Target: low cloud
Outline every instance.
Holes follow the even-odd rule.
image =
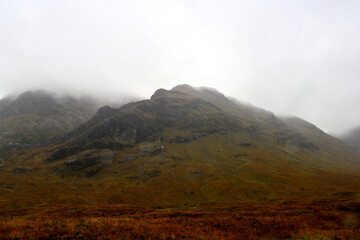
[[[170,88],[177,84],[186,83],[196,86],[206,86],[213,87],[226,94],[282,115],[296,115],[314,123],[325,131],[339,133],[360,124],[360,69],[357,65],[360,61],[360,1],[354,1],[216,1],[170,1],[166,0],[144,1],[111,1],[79,0],[73,1],[15,0],[0,2],[0,97],[15,91],[38,89],[114,98],[131,94],[148,99],[157,88]]]

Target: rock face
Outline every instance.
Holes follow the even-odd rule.
[[[188,142],[201,136],[210,134],[221,131],[225,129],[238,128],[237,123],[217,106],[201,98],[175,91],[162,89],[155,92],[155,94],[148,100],[128,104],[118,109],[112,109],[109,107],[104,107],[99,110],[92,119],[69,134],[67,138],[70,142],[66,148],[59,148],[57,152],[61,155],[65,149],[73,149],[82,150],[90,148],[104,148],[117,149],[123,146],[132,145],[148,139],[155,139],[161,137],[165,139],[174,139],[170,136],[164,135],[164,129],[170,129],[177,131],[184,131],[189,132],[189,137],[178,137],[173,141],[179,141]],[[99,144],[93,145],[97,142],[103,142],[103,147]]]
[[[77,127],[93,116],[98,108],[97,104],[94,100],[86,99],[76,99],[71,97],[59,96],[43,91],[24,92],[15,98],[6,98],[0,101],[0,149],[7,150],[21,148],[28,148],[34,146],[38,146],[47,142],[52,138],[61,136]]]
[[[257,108],[244,105],[238,102],[231,101],[222,94],[213,89],[195,89],[188,85],[180,85],[171,90],[159,89],[147,100],[131,103],[117,109],[112,108],[107,106],[99,109],[93,118],[69,134],[66,139],[68,144],[54,152],[51,158],[56,159],[69,156],[83,150],[93,148],[107,148],[115,150],[147,140],[161,139],[168,142],[181,143],[188,143],[205,136],[223,131],[234,131],[240,133],[270,137],[277,145],[293,145],[300,149],[318,150],[318,147],[303,135],[291,129],[280,119],[270,112]]]
[[[318,151],[319,147],[303,134],[292,128],[283,120],[278,118],[270,112],[231,100],[215,90],[206,88],[196,89],[188,85],[178,85],[171,90],[159,89],[153,94],[150,99],[131,103],[116,109],[107,106],[100,108],[93,118],[68,134],[63,140],[64,144],[56,149],[50,156],[48,160],[56,160],[68,157],[88,149],[104,149],[119,150],[125,147],[133,146],[144,141],[164,141],[170,143],[188,143],[221,132],[231,132],[269,140],[273,144],[288,149]],[[154,155],[153,152],[163,152],[158,146],[152,149],[142,150],[141,156]],[[240,146],[250,147],[251,143],[247,143]]]

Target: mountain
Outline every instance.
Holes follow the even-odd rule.
[[[360,190],[360,153],[335,138],[328,135],[312,124],[298,118],[280,118],[269,112],[227,97],[212,88],[195,88],[188,85],[179,85],[170,90],[160,89],[153,94],[150,99],[129,103],[119,108],[101,107],[93,117],[58,140],[40,149],[36,149],[5,155],[0,163],[0,207],[38,206],[58,204],[87,204],[122,203],[158,207],[189,207],[202,205],[231,203],[241,201],[263,201],[309,199],[355,198]]]
[[[358,127],[354,129],[340,137],[341,141],[342,140],[350,146],[360,151],[360,127]]]
[[[51,138],[63,136],[67,132],[72,130],[92,117],[100,106],[95,100],[88,98],[77,99],[69,96],[58,96],[52,93],[43,91],[29,91],[21,94],[15,98],[8,97],[0,100],[0,149],[6,150],[16,148],[27,148],[48,142]]]

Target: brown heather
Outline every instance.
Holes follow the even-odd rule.
[[[67,206],[21,209],[0,212],[0,233],[1,239],[225,239],[338,239],[360,239],[360,233],[359,220],[360,204],[345,202],[331,202],[321,201],[319,202],[279,202],[262,204],[246,202],[230,206],[198,208],[180,210],[144,208],[126,205],[84,206]]]

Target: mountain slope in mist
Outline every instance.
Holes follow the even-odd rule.
[[[310,123],[297,118],[279,118],[270,112],[228,98],[214,89],[204,88],[194,88],[188,85],[179,85],[170,90],[158,89],[150,99],[127,104],[119,108],[102,107],[91,119],[69,133],[59,141],[39,150],[16,153],[3,157],[0,179],[0,205],[24,206],[77,203],[125,203],[158,207],[186,207],[207,204],[221,204],[247,200],[268,201],[276,199],[317,199],[321,198],[354,197],[360,190],[360,154],[337,139],[328,135]],[[14,179],[27,180],[19,182]]]
[[[95,100],[86,98],[78,99],[72,97],[56,96],[55,94],[43,91],[29,91],[21,94],[15,98],[8,97],[0,100],[0,148],[4,149],[11,148],[21,148],[35,146],[50,140],[51,138],[61,136],[75,128],[89,119],[98,109],[99,105]]]
[[[358,127],[352,130],[348,133],[340,137],[341,139],[342,140],[350,146],[360,151],[360,127]]]

